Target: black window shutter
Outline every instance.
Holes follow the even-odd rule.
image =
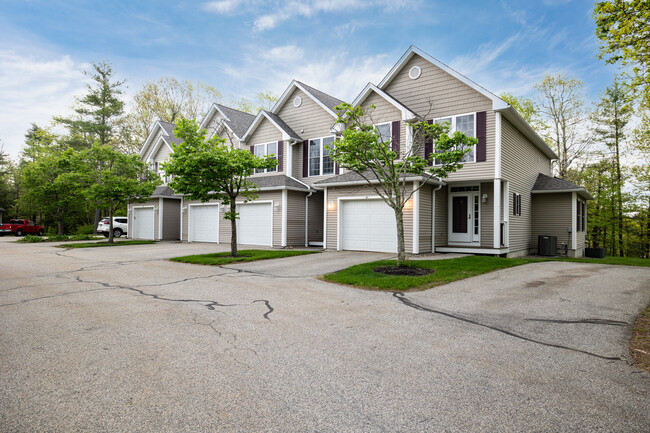
[[[517,215],[517,194],[515,193],[513,193],[513,215]]]
[[[281,172],[283,171],[283,158],[284,142],[282,141],[278,141],[277,148],[278,171]]]
[[[476,162],[482,162],[486,161],[486,112],[477,112],[476,115],[476,137],[478,140],[476,147]]]
[[[399,158],[400,152],[400,121],[396,121],[392,122],[392,135],[391,139],[392,145],[392,150],[396,152],[398,154],[398,158]]]
[[[304,139],[303,144],[303,153],[302,157],[303,161],[303,177],[308,177],[308,169],[309,157],[308,153],[309,141]]]
[[[251,145],[250,148],[251,153],[254,154],[255,154],[255,149],[254,151],[255,146],[253,145]]]
[[[429,137],[425,139],[424,146],[424,156],[427,161],[433,152],[433,139]],[[433,120],[429,120],[426,122],[430,125],[433,124]],[[430,164],[428,165],[433,165],[433,161],[432,161],[428,163]]]

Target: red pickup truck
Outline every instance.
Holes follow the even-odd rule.
[[[16,236],[20,236],[28,234],[35,234],[41,237],[44,233],[44,227],[37,225],[35,225],[33,221],[20,219],[13,219],[0,226],[0,236],[7,234],[13,234]]]

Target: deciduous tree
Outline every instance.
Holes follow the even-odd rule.
[[[183,141],[177,145],[172,145],[173,150],[168,161],[162,164],[162,168],[167,175],[172,175],[173,179],[169,185],[176,192],[186,194],[188,198],[205,202],[212,200],[220,200],[225,206],[229,206],[229,211],[225,212],[224,218],[231,221],[231,256],[238,256],[236,221],[238,217],[236,202],[239,196],[246,202],[257,198],[258,186],[249,180],[255,169],[274,168],[278,163],[272,155],[263,158],[257,157],[247,150],[233,148],[226,145],[226,140],[217,136],[206,140],[206,131],[200,128],[194,120],[180,119],[177,123],[174,134]]]

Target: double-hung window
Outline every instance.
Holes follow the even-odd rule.
[[[254,146],[254,152],[255,156],[259,157],[263,157],[271,155],[275,155],[277,160],[277,142],[270,142],[272,143],[259,144]],[[277,171],[277,166],[269,169],[255,169],[255,173],[273,172]]]
[[[389,123],[384,123],[376,125],[377,130],[380,136],[379,141],[383,143],[387,143],[391,141],[392,139],[392,125],[389,121]]]
[[[334,162],[330,155],[330,149],[335,139],[334,135],[329,137],[326,137],[309,140],[309,156],[308,160],[309,168],[308,176],[317,176],[334,174]]]
[[[451,116],[434,120],[436,124],[449,123],[449,133],[450,135],[457,131],[464,133],[468,137],[476,137],[476,118],[475,113],[468,114],[455,116]],[[476,151],[474,145],[469,152],[465,154],[461,161],[464,163],[476,161]],[[440,164],[440,160],[436,160],[434,164]]]

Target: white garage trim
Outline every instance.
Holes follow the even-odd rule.
[[[152,209],[152,229],[151,238],[138,238],[141,239],[145,239],[156,240],[154,239],[155,231],[155,215],[156,207],[152,205],[147,205],[145,206],[133,206],[133,239],[135,239],[138,234],[136,230],[136,224],[135,219],[136,215],[136,211],[140,209]]]
[[[274,243],[274,218],[275,220],[274,212],[276,211],[275,206],[274,200],[253,200],[255,201],[241,202],[236,202],[237,207],[251,205],[255,205],[266,204],[270,205],[271,209],[270,226],[270,243],[267,244],[263,243],[244,243],[241,245],[261,245],[268,246],[272,247]],[[241,237],[240,225],[241,218],[237,219],[237,223],[238,221],[237,232],[238,244],[240,243]]]
[[[163,214],[164,216],[163,209],[163,198],[161,197],[159,198],[158,213],[159,226],[158,229],[158,239],[162,239],[163,237]]]
[[[193,207],[212,206],[217,206],[217,213],[218,217],[216,221],[216,227],[217,239],[216,243],[218,244],[220,240],[220,221],[221,217],[220,210],[220,203],[195,203],[188,205],[188,216],[187,214],[188,222],[188,242],[192,242],[194,241],[191,235],[192,233],[192,224],[191,211]]]
[[[342,202],[349,201],[358,201],[371,200],[375,201],[378,200],[385,204],[384,199],[377,195],[365,195],[363,196],[354,196],[338,197],[337,210],[337,250],[341,251],[342,247],[342,241],[341,237],[342,233],[341,228]]]
[[[419,226],[420,202],[419,195],[420,191],[418,188],[420,183],[416,181],[417,182],[413,182],[413,190],[414,190],[412,198],[413,202],[413,248],[413,254],[419,254]]]
[[[288,198],[287,200],[288,193],[285,188],[282,192],[282,201],[281,208],[282,216],[281,214],[282,219],[281,236],[281,246],[286,248],[287,244],[287,208]]]
[[[324,204],[323,231],[323,249],[324,251],[327,247],[327,228],[328,200],[328,189],[326,186],[324,189]]]

